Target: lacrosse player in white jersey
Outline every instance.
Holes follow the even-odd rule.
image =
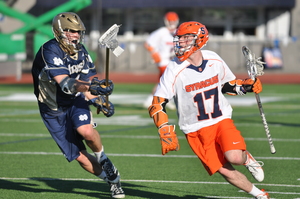
[[[175,54],[174,55],[173,38],[174,34],[179,23],[179,18],[176,12],[170,12],[172,11],[165,13],[164,20],[165,26],[161,27],[150,34],[145,43],[145,48],[149,51],[154,62],[156,64],[159,71],[158,81],[161,76],[164,72],[169,62],[174,58]],[[148,96],[148,97],[144,103],[144,107],[148,108],[149,105],[151,105],[153,94],[156,91],[157,83],[153,89],[152,94]],[[173,110],[176,108],[173,102],[169,102],[168,107],[169,108]]]
[[[194,153],[198,156],[210,176],[217,172],[221,174],[229,183],[246,192],[252,195],[257,199],[269,199],[269,194],[264,191],[259,189],[248,180],[245,175],[234,169],[233,165],[244,165],[251,173],[256,180],[260,182],[264,179],[263,163],[256,161],[253,157],[246,149],[246,145],[244,139],[241,134],[236,128],[231,117],[232,113],[232,109],[229,103],[223,94],[238,95],[243,95],[249,92],[253,92],[258,93],[262,91],[262,86],[260,80],[256,78],[255,81],[248,79],[242,80],[236,78],[222,58],[214,52],[207,50],[200,50],[206,44],[209,38],[208,32],[205,26],[199,22],[191,21],[180,24],[176,32],[174,38],[174,47],[176,58],[169,63],[162,77],[153,98],[152,105],[148,107],[149,113],[158,129],[162,147],[162,154],[164,155],[170,151],[179,150],[179,145],[175,129],[175,125],[168,124],[168,117],[165,107],[170,99],[174,98],[177,109],[179,121],[179,128],[183,131],[190,146]]]

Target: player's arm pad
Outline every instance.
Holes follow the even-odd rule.
[[[233,80],[225,83],[222,88],[222,93],[225,93],[229,95],[244,95],[248,92],[244,89],[243,84],[243,80],[239,79],[235,79],[237,80]]]
[[[64,78],[59,84],[63,92],[70,95],[75,94],[77,91],[76,86],[77,80],[73,79],[75,78],[71,78],[68,76]]]
[[[151,53],[151,56],[155,63],[159,63],[161,60],[161,58],[158,52],[155,52],[155,49],[146,42],[144,45],[147,50]]]
[[[164,125],[168,123],[168,116],[166,112],[165,106],[168,101],[167,99],[160,97],[154,96],[153,98],[152,105],[150,105],[148,109],[150,117],[153,118],[154,124],[155,124],[157,128],[159,128]]]

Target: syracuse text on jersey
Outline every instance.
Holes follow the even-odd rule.
[[[212,85],[219,82],[218,75],[217,75],[213,77],[205,80],[203,81],[198,82],[185,86],[186,93],[187,92],[189,92],[201,89]]]

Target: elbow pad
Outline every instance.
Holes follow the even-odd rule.
[[[155,124],[157,128],[159,128],[164,125],[167,124],[168,124],[168,116],[165,109],[165,106],[168,101],[169,100],[160,97],[154,96],[153,98],[152,105],[150,105],[148,109],[150,117],[152,117]]]
[[[73,78],[67,77],[63,79],[59,84],[63,92],[69,95],[75,94],[77,93],[76,86],[76,80]]]

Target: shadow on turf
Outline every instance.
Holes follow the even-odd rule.
[[[13,190],[24,192],[41,193],[58,193],[82,195],[84,197],[88,196],[89,197],[105,199],[107,198],[111,198],[111,194],[109,188],[107,184],[103,182],[80,181],[68,180],[63,180],[52,178],[31,178],[30,182],[19,182],[0,179],[0,189]],[[137,197],[149,199],[178,199],[182,198],[197,199],[209,199],[206,197],[198,196],[194,195],[176,196],[176,190],[174,190],[174,194],[170,195],[146,191],[140,189],[148,188],[146,189],[152,188],[144,186],[128,183],[121,183],[127,197]],[[52,189],[46,188],[36,188],[41,185],[34,183],[36,181],[42,182]],[[61,197],[66,198],[66,194]]]

